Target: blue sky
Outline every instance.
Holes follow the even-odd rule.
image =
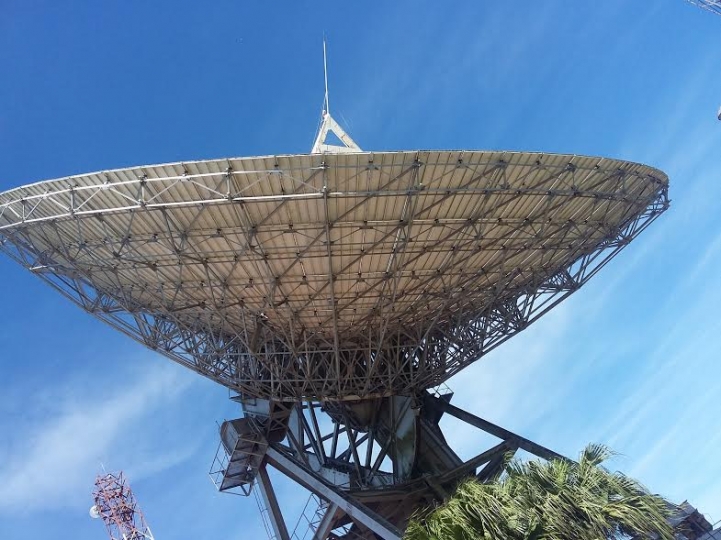
[[[350,5],[303,2],[55,2],[0,0],[0,191],[41,179],[124,166],[194,159],[309,151],[318,123],[323,92],[321,38],[328,35],[332,113],[364,149],[507,149],[604,155],[643,162],[666,171],[671,179],[672,208],[576,295],[531,327],[449,382],[457,404],[572,457],[590,441],[607,443],[622,454],[613,465],[674,500],[688,499],[715,520],[721,519],[721,318],[717,315],[721,299],[721,124],[715,118],[721,99],[721,19],[679,0],[636,1],[378,2]],[[126,470],[157,538],[263,538],[255,501],[216,493],[206,475],[217,445],[215,422],[237,415],[225,390],[142,348],[84,313],[4,256],[0,268],[0,535],[17,540],[72,534],[75,539],[103,539],[102,525],[87,516],[94,476],[102,467]],[[291,521],[305,502],[305,493],[279,481],[278,489]],[[451,442],[469,457],[480,441],[472,432],[456,430],[448,419]]]

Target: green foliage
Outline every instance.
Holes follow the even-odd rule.
[[[514,461],[508,464],[502,478],[494,483],[482,484],[474,480],[469,480],[461,484],[452,498],[438,508],[423,515],[419,514],[411,521],[404,536],[405,540],[522,540],[595,540],[628,538],[674,540],[673,532],[667,521],[670,505],[660,496],[651,494],[636,481],[617,472],[610,472],[601,465],[614,454],[603,445],[590,445],[582,452],[578,462],[560,460],[546,461]]]

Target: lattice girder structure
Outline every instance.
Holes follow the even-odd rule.
[[[520,450],[545,459],[566,459],[553,451],[451,405],[451,393],[423,393],[414,398],[400,396],[362,401],[301,402],[278,407],[262,400],[238,398],[243,408],[245,422],[255,427],[257,437],[268,442],[262,448],[261,466],[244,469],[246,483],[241,488],[242,494],[249,495],[251,486],[257,486],[270,503],[262,511],[268,520],[272,538],[283,540],[291,538],[281,508],[277,505],[266,467],[270,466],[306,488],[319,499],[318,515],[306,525],[312,529],[313,538],[354,538],[399,540],[411,515],[419,508],[430,507],[444,500],[465,477],[474,476],[483,483],[498,478],[509,458]],[[464,461],[448,445],[438,422],[445,413],[465,423],[465,429],[479,429],[493,439],[476,455]],[[230,427],[241,420],[231,420],[222,424],[220,453],[228,457],[244,451],[235,436],[228,436]],[[211,473],[220,491],[230,490],[237,471],[231,467],[219,474]]]
[[[97,477],[95,483],[95,489],[93,493],[94,503],[93,509],[105,524],[110,540],[155,540],[124,474],[120,473],[106,473]]]
[[[530,153],[429,151],[276,156],[171,164],[102,172],[35,184],[0,194],[0,248],[89,312],[160,353],[240,393],[274,400],[353,399],[413,394],[442,382],[523,329],[582,285],[668,207],[668,179],[662,172],[647,166],[612,159]]]

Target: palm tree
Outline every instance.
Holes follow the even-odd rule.
[[[673,540],[674,534],[667,520],[672,508],[661,496],[651,494],[638,482],[617,472],[610,472],[601,465],[614,454],[607,447],[600,445],[590,445],[582,452],[578,462],[567,460],[537,461],[514,461],[508,464],[502,477],[494,483],[482,484],[474,480],[468,480],[460,485],[453,497],[437,509],[415,517],[409,525],[404,538],[408,540],[521,540],[607,540],[623,538]]]

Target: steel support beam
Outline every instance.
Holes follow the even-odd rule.
[[[515,446],[537,456],[547,460],[561,460],[568,461],[568,458],[538,444],[490,422],[474,415],[443,400],[429,395],[429,399],[433,399],[438,407],[445,412],[456,418],[503,440],[511,442]]]
[[[489,461],[484,467],[476,476],[479,482],[485,483],[497,479],[503,470],[505,462],[505,456],[501,455]]]
[[[366,527],[385,540],[401,540],[402,532],[395,527],[384,518],[369,509],[325,480],[315,475],[297,463],[272,445],[266,455],[268,465],[269,464],[316,495],[336,505],[352,519]]]
[[[328,507],[313,537],[313,540],[326,540],[333,529],[337,518],[340,514],[340,510],[338,505],[332,502]]]
[[[268,510],[270,521],[277,540],[291,540],[284,520],[267,471],[265,467],[261,467],[258,472],[257,479],[260,490],[265,506]]]

